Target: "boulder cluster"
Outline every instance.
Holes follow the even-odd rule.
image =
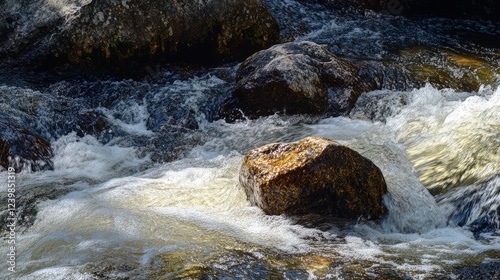
[[[221,98],[217,117],[232,122],[277,114],[306,114],[324,116],[348,115],[361,94],[382,88],[383,80],[373,65],[335,55],[327,47],[310,41],[283,42],[278,24],[266,6],[259,0],[210,0],[188,1],[162,0],[153,1],[137,0],[112,1],[98,0],[2,0],[0,4],[0,70],[15,69],[22,71],[46,70],[63,72],[69,68],[84,71],[106,69],[128,75],[136,69],[155,63],[178,63],[194,65],[243,61],[237,69],[235,84],[227,99]],[[382,202],[387,189],[383,175],[378,167],[355,151],[329,139],[309,137],[298,142],[269,144],[251,151],[245,156],[240,173],[240,182],[252,204],[262,208],[265,213],[273,215],[292,215],[317,214],[349,219],[379,219],[388,211]],[[36,121],[36,116],[21,107],[17,122],[8,121],[0,116],[0,165],[4,168],[14,166],[17,172],[27,168],[31,171],[53,169],[53,154],[48,135],[35,126],[27,127],[26,122]],[[478,1],[467,0],[451,1],[399,0],[370,1],[366,0],[316,0],[331,9],[340,6],[358,9],[370,9],[395,15],[435,14],[440,15],[469,15],[486,19],[499,19],[499,1],[488,0]],[[83,134],[106,132],[107,120],[96,112],[82,110],[72,115],[73,130]],[[449,54],[454,63],[476,68],[486,80],[496,75],[479,61],[466,60],[456,55]],[[432,69],[422,68],[414,70],[422,75],[421,80],[432,81]],[[436,83],[448,86],[448,80],[458,80],[453,76],[441,75]],[[182,127],[197,130],[196,121],[187,121]],[[0,100],[6,100],[11,91],[0,91]],[[53,109],[60,112],[67,111],[65,106]],[[155,113],[166,115],[174,110]]]

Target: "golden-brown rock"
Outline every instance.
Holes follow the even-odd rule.
[[[311,214],[322,214],[340,218],[359,219],[378,219],[387,211],[382,202],[387,189],[383,175],[378,167],[355,151],[334,141],[319,137],[308,137],[298,142],[290,143],[275,143],[266,145],[251,151],[245,156],[240,172],[239,180],[244,189],[251,204],[260,207],[267,214],[275,215],[284,214],[294,215]]]

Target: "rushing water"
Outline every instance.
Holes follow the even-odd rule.
[[[499,268],[500,252],[500,92],[498,85],[499,49],[476,41],[461,44],[460,40],[474,25],[493,37],[496,31],[489,22],[435,19],[410,20],[376,15],[342,15],[292,1],[281,2],[270,7],[284,27],[283,36],[293,36],[326,44],[335,52],[371,63],[392,74],[405,63],[404,73],[394,79],[381,81],[384,89],[364,94],[350,115],[323,119],[307,116],[274,116],[231,124],[216,119],[217,107],[234,83],[234,65],[182,74],[161,70],[140,81],[82,81],[78,84],[62,81],[41,85],[20,79],[13,81],[2,80],[0,99],[13,118],[27,122],[38,120],[37,132],[52,140],[54,171],[16,174],[17,192],[23,202],[38,196],[36,211],[24,217],[17,236],[16,274],[9,273],[6,261],[0,264],[2,279],[160,279],[183,278],[313,279],[320,278],[369,279],[379,276],[397,276],[416,280],[472,272],[483,267],[490,274]],[[321,220],[309,223],[282,216],[268,216],[255,207],[251,207],[238,183],[238,172],[243,156],[252,148],[275,141],[294,141],[313,135],[328,137],[355,149],[379,166],[388,182],[389,194],[384,198],[390,214],[379,224],[371,223]],[[406,79],[412,67],[429,66],[441,69],[456,79],[471,77],[480,82],[488,70],[490,83],[474,90],[438,89],[452,80],[432,85]],[[96,112],[108,120],[108,128],[92,136],[71,131],[74,108]],[[8,182],[6,170],[0,172],[0,182]],[[2,199],[7,192],[5,183],[0,183]],[[66,120],[53,127],[48,125],[54,120]],[[291,14],[302,19],[290,24]],[[2,252],[8,252],[7,243],[2,243]],[[437,47],[446,48],[436,52],[428,51]]]

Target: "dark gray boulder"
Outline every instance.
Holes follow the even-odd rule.
[[[113,1],[100,0],[58,1],[45,1],[39,0],[29,1],[7,0],[1,3],[2,22],[0,26],[0,57],[9,58],[11,63],[23,62],[29,64],[55,65],[66,62],[88,65],[106,65],[133,66],[149,59],[169,59],[192,60],[203,57],[212,57],[220,59],[231,59],[244,57],[269,46],[277,39],[279,31],[276,22],[259,0],[184,1],[164,0],[149,1],[141,0]]]
[[[256,53],[243,62],[237,72],[237,83],[232,92],[232,98],[225,102],[221,110],[221,116],[230,121],[242,117],[240,111],[245,117],[252,118],[280,113],[285,114],[311,114],[316,115],[328,113],[334,115],[338,115],[348,112],[352,107],[361,93],[376,89],[378,86],[376,82],[369,74],[367,66],[338,57],[328,51],[327,47],[308,41],[301,41],[276,45],[268,49]]]

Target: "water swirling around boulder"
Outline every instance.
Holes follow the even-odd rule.
[[[490,180],[479,184],[457,189],[452,191],[446,195],[441,195],[437,197],[438,202],[442,205],[441,207],[445,210],[449,220],[452,225],[467,226],[474,234],[476,238],[482,238],[481,234],[488,233],[500,234],[500,202],[495,198],[499,196],[500,192],[500,176],[497,175]]]
[[[281,214],[296,215],[318,214],[350,219],[377,219],[382,217],[386,211],[383,201],[383,197],[388,190],[383,176],[379,168],[370,161],[355,151],[348,148],[335,141],[319,137],[308,137],[298,142],[269,144],[252,150],[245,156],[240,172],[239,180],[244,189],[251,204],[260,207],[266,214],[277,215]]]

